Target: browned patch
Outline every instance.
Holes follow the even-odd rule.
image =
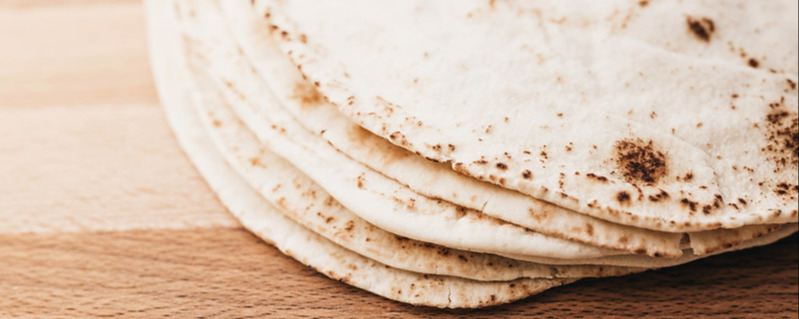
[[[714,22],[710,19],[705,17],[696,19],[697,18],[687,17],[686,21],[689,29],[697,38],[705,42],[709,42],[712,35],[715,31],[715,26]]]
[[[791,191],[795,192],[799,191],[799,185],[792,185],[788,183],[783,182],[776,185],[775,189],[774,187],[774,192],[779,195],[785,195],[791,193]]]
[[[796,112],[791,112],[783,110],[776,110],[767,115],[766,119],[767,133],[767,145],[761,150],[771,155],[771,159],[776,163],[779,169],[792,167],[794,170],[799,163],[799,118]]]
[[[629,193],[625,191],[622,191],[617,194],[616,198],[619,202],[621,204],[627,204],[630,202],[631,198]]]
[[[217,119],[214,119],[213,121],[213,125],[216,127],[221,127],[222,123],[222,122]]]
[[[359,188],[363,188],[363,180],[364,180],[362,176],[358,176],[357,179],[357,187]]]
[[[618,141],[615,145],[616,157],[615,161],[622,175],[627,182],[634,184],[642,182],[649,184],[655,184],[659,179],[667,174],[666,154],[654,148],[652,141],[645,142],[640,139],[626,139]]]
[[[524,170],[522,173],[522,177],[525,179],[531,179],[532,177],[532,172],[529,170]]]
[[[500,162],[501,163],[497,163],[496,166],[497,168],[503,170],[505,170],[509,167],[505,164]]]
[[[354,222],[351,220],[347,222],[344,227],[344,230],[348,232],[352,231],[354,228]]]
[[[649,196],[650,201],[657,202],[664,199],[669,198],[669,194],[666,191],[662,190],[659,193],[652,195]]]
[[[591,224],[587,224],[585,225],[586,229],[586,233],[590,236],[593,236],[594,232],[594,229],[592,225]]]
[[[465,165],[461,162],[455,162],[452,167],[454,171],[464,175],[468,175],[469,173],[469,172],[465,167]]]
[[[682,198],[684,199],[681,199],[681,203],[686,206],[688,206],[691,211],[694,212],[696,211],[696,206],[699,204],[686,198]]]
[[[602,182],[607,182],[608,180],[606,177],[597,175],[593,173],[588,173],[587,172],[586,177]]]
[[[249,159],[251,166],[256,166],[265,167],[265,165],[259,160],[261,159],[257,157],[253,157]]]
[[[750,58],[747,62],[748,65],[753,68],[757,68],[759,65],[759,61],[753,58]]]
[[[316,106],[320,104],[325,100],[323,95],[315,88],[309,84],[305,82],[298,82],[293,89],[293,94],[291,98],[299,101],[302,107],[311,107]]]
[[[786,79],[786,81],[790,87],[792,89],[796,89],[797,87],[797,83],[793,81],[790,79]]]
[[[648,6],[649,2],[650,1],[642,0],[644,1],[639,1],[638,3],[640,7],[644,7]]]

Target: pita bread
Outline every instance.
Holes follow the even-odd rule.
[[[467,308],[487,306],[513,301],[574,280],[521,279],[507,282],[481,282],[442,276],[431,276],[391,268],[362,257],[330,242],[285,218],[261,198],[226,165],[221,155],[217,153],[194,113],[189,95],[192,89],[185,86],[191,80],[185,70],[181,70],[179,41],[171,21],[174,17],[174,1],[145,1],[148,18],[148,29],[152,62],[159,93],[164,103],[165,111],[181,145],[207,181],[230,211],[251,231],[289,255],[333,279],[339,280],[390,299],[420,305],[453,308]]]
[[[797,222],[797,91],[797,18],[793,1],[773,1],[766,4],[737,1],[733,3],[660,1],[647,6],[627,1],[541,2],[427,1],[359,1],[347,3],[304,0],[287,2],[255,1],[255,10],[269,21],[273,39],[329,101],[359,125],[395,144],[433,160],[450,164],[456,171],[596,217],[631,226],[673,232],[736,228],[746,225]]]

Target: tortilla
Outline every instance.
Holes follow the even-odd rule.
[[[248,4],[234,1],[221,3],[224,9],[227,22],[245,53],[259,74],[239,70],[238,75],[227,78],[236,86],[241,86],[240,82],[262,82],[251,78],[261,76],[268,86],[255,90],[255,94],[268,94],[269,90],[306,130],[317,133],[341,152],[369,167],[401,183],[424,196],[442,199],[482,213],[550,236],[572,240],[602,247],[661,256],[677,256],[682,254],[680,243],[682,235],[643,230],[608,222],[561,208],[531,197],[458,174],[445,165],[433,163],[392,144],[365,130],[342,114],[319,93],[310,81],[303,78],[291,61],[279,51],[268,33],[268,25],[264,19],[253,15]],[[235,63],[228,63],[230,68],[246,68]]]
[[[398,3],[382,1],[330,2],[305,0],[288,2],[254,1],[255,10],[270,23],[269,29],[282,50],[330,102],[359,125],[393,143],[429,159],[450,164],[458,172],[542,199],[575,211],[625,225],[672,232],[697,231],[753,225],[797,222],[797,162],[797,20],[794,1],[725,4],[661,1],[642,7],[636,2],[563,2],[409,1]]]
[[[228,99],[243,114],[244,122],[248,122],[255,132],[268,127],[273,127],[271,122],[258,121],[258,118],[269,118],[270,113],[263,110],[275,110],[275,102],[267,87],[254,85],[261,81],[256,77],[247,77],[252,72],[230,72],[230,70],[253,70],[250,65],[242,65],[237,68],[229,66],[244,63],[241,59],[238,49],[225,44],[223,39],[230,39],[226,33],[217,36],[218,40],[203,44],[206,47],[223,51],[214,57],[202,58],[204,63],[216,65],[216,69],[220,69],[222,80],[216,80],[220,90],[227,92]],[[576,256],[575,264],[586,264],[599,263],[611,265],[618,261],[620,265],[638,267],[646,267],[650,265],[658,265],[669,262],[654,260],[642,256],[630,258],[626,257],[618,259],[611,257],[594,260],[590,257],[580,258]],[[191,16],[197,20],[198,28],[212,29],[214,25],[219,25],[218,17],[216,17],[216,10],[195,7]],[[742,239],[738,239],[735,243],[751,239],[764,233],[760,232],[753,236],[752,232],[739,232],[749,236]],[[286,137],[264,135],[264,141],[272,141],[279,140]],[[715,249],[721,249],[722,243],[726,243],[728,239],[717,240]],[[302,153],[299,158],[314,157],[313,153]],[[571,264],[570,259],[559,260],[559,264]],[[549,258],[545,256],[529,255],[528,258]],[[519,254],[504,252],[500,253],[510,256]],[[672,261],[671,265],[678,265],[681,261]],[[705,234],[706,238],[715,238],[711,234]],[[686,257],[679,260],[694,260]],[[233,63],[226,63],[229,61],[238,61]],[[255,101],[248,104],[247,100]],[[327,162],[328,166],[334,162]],[[203,47],[202,43],[196,44]],[[209,37],[207,31],[205,37]],[[251,110],[256,110],[253,114]],[[201,39],[202,35],[197,36]],[[210,91],[206,89],[202,91]]]
[[[481,282],[442,276],[431,276],[391,268],[362,257],[330,242],[284,217],[255,193],[226,163],[216,151],[193,111],[189,94],[193,89],[186,86],[191,80],[181,64],[179,41],[175,31],[173,6],[177,2],[149,0],[144,2],[147,12],[151,59],[158,89],[169,121],[178,138],[180,144],[226,206],[248,229],[286,254],[330,277],[394,300],[420,305],[453,308],[469,308],[486,306],[509,302],[573,280],[524,279],[506,282]]]
[[[246,110],[250,108],[248,97],[222,81],[213,83],[204,72],[213,70],[213,64],[201,54],[194,54],[194,45],[201,45],[188,36],[180,37],[175,19],[190,20],[196,12],[184,10],[193,6],[173,1],[146,1],[151,57],[156,82],[169,122],[176,134],[181,145],[220,199],[245,227],[286,254],[330,277],[394,300],[420,305],[456,308],[480,307],[508,302],[534,294],[557,285],[570,283],[576,279],[519,279],[508,281],[479,281],[447,276],[431,275],[399,269],[364,257],[331,241],[287,217],[291,216],[310,225],[325,226],[320,223],[315,224],[294,207],[307,199],[307,191],[322,190],[307,177],[296,171],[283,175],[259,164],[278,164],[278,168],[292,169],[291,165],[269,153],[259,152],[264,150],[248,127],[226,108],[217,91],[222,90],[226,99],[231,100],[248,115],[263,116],[264,114]],[[749,227],[732,230],[746,235],[728,234],[735,237],[763,237],[740,244],[735,249],[765,244],[796,232],[796,223],[767,229],[767,235],[755,228]],[[270,193],[264,191],[270,177],[285,181],[287,177],[298,190],[284,193]],[[601,260],[616,258],[642,258],[672,262],[680,259],[654,258],[637,255],[597,257]],[[264,197],[286,204],[281,211],[268,203]],[[317,231],[343,241],[325,227]],[[199,58],[191,63],[194,68],[188,68],[186,57]],[[197,112],[205,119],[208,132],[204,129]],[[334,212],[336,205],[325,206],[326,212]],[[255,186],[262,190],[260,194],[250,186]],[[336,211],[336,216],[348,216]],[[230,168],[226,160],[235,166]],[[526,259],[534,256],[519,256]]]
[[[630,268],[587,266],[552,266],[522,262],[493,255],[476,253],[453,249],[400,237],[369,224],[345,208],[324,190],[297,169],[262,145],[226,104],[202,70],[197,70],[191,73],[195,83],[201,83],[194,99],[198,113],[208,134],[229,165],[254,189],[265,199],[292,220],[341,246],[368,258],[395,268],[428,274],[445,275],[484,281],[504,281],[522,278],[573,278],[617,276],[645,270],[644,268]]]
[[[775,225],[771,231],[761,236],[743,242],[737,245],[705,252],[706,256],[702,256],[688,252],[678,258],[652,258],[642,261],[641,256],[635,255],[625,255],[594,258],[589,260],[564,260],[531,256],[509,255],[504,255],[509,258],[537,263],[555,265],[581,263],[588,263],[596,265],[624,265],[629,266],[636,265],[654,268],[660,268],[676,266],[723,253],[737,251],[770,244],[796,233],[799,228],[799,224],[794,223],[782,225]]]
[[[208,63],[225,98],[239,118],[247,124],[264,144],[314,180],[343,205],[368,222],[389,232],[405,237],[458,249],[490,253],[506,253],[557,258],[586,258],[622,254],[621,251],[606,249],[543,235],[440,200],[427,198],[347,157],[330,146],[320,138],[304,130],[271,96],[258,91],[264,87],[241,81],[241,87],[232,84],[241,74],[232,73],[233,69],[222,67],[231,61],[246,63],[235,50],[226,50],[229,46],[223,43],[232,39],[222,34],[213,37],[215,22],[207,20],[197,20],[187,32],[195,32],[193,40],[205,55],[202,59]],[[196,9],[193,18],[200,19],[203,11]]]
[[[555,206],[528,196],[460,175],[440,164],[436,164],[418,157],[368,132],[338,112],[295,67],[288,58],[280,53],[269,36],[269,27],[265,20],[252,14],[250,6],[240,2],[222,2],[228,22],[242,48],[231,52],[246,53],[269,86],[253,90],[253,94],[275,94],[285,108],[309,131],[317,132],[332,145],[350,157],[428,197],[444,199],[458,205],[477,210],[487,215],[552,236],[604,247],[657,256],[681,256],[682,235],[649,231],[610,223]],[[762,235],[774,227],[766,226],[747,226],[747,231],[735,232],[712,232],[694,235],[689,233],[688,247],[696,254],[726,248],[730,245],[756,238],[755,233]],[[235,86],[242,86],[241,82],[259,83],[256,72],[247,72],[252,66],[228,62],[223,68],[240,68],[237,73],[226,79]],[[229,59],[223,59],[220,63],[225,64]]]

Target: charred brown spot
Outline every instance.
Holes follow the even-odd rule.
[[[705,215],[709,215],[710,214],[713,207],[709,205],[704,205],[706,206],[703,206],[702,210]]]
[[[509,167],[506,164],[502,163],[497,163],[496,166],[497,168],[503,170],[505,170]]]
[[[357,187],[359,188],[363,188],[363,178],[362,176],[358,176],[357,179]]]
[[[790,79],[786,79],[786,81],[790,87],[792,89],[796,89],[797,87],[797,83],[793,81]]]
[[[304,82],[299,82],[295,84],[293,90],[293,94],[291,98],[299,101],[302,107],[309,107],[318,105],[322,103],[325,99],[323,95],[315,88],[308,83]]]
[[[638,3],[640,7],[646,7],[649,3],[649,2],[645,0],[643,1],[639,1]]]
[[[597,175],[593,173],[588,173],[587,172],[586,177],[597,180],[601,182],[607,182],[608,180],[606,177]]]
[[[757,68],[759,65],[759,61],[753,58],[750,58],[747,63],[748,63],[749,66],[753,68]]]
[[[662,190],[661,189],[660,193],[652,195],[649,196],[650,201],[657,202],[663,199],[669,198],[669,194],[666,191]]]
[[[686,21],[689,29],[697,38],[703,41],[709,42],[711,37],[715,30],[715,26],[714,22],[710,19],[705,17],[697,19],[690,17],[688,17]]]
[[[747,204],[746,200],[745,200],[742,198],[738,198],[739,203],[740,203],[745,206]]]
[[[646,142],[640,139],[633,140],[628,139],[619,141],[615,144],[616,158],[616,164],[626,181],[635,184],[641,182],[649,184],[654,184],[663,176],[667,174],[666,156],[664,153],[655,149],[651,140]]]
[[[690,172],[686,174],[683,178],[684,181],[691,181],[693,178],[694,177],[692,172]]]
[[[249,159],[251,166],[259,166],[264,167],[263,163],[259,160],[261,159],[257,157],[253,157]]]
[[[776,110],[767,115],[766,119],[767,125],[767,145],[761,150],[771,155],[771,158],[780,169],[792,167],[794,170],[799,163],[799,118],[796,112],[791,112],[783,110]]]
[[[787,183],[783,182],[776,185],[775,189],[774,187],[774,192],[779,195],[785,195],[791,193],[791,191],[795,192],[799,191],[799,185],[791,185]]]
[[[629,193],[625,191],[621,191],[623,192],[619,192],[616,197],[620,204],[625,204],[629,203],[631,198]]]
[[[532,172],[530,170],[526,170],[522,172],[522,177],[525,179],[531,179],[532,177]]]
[[[694,212],[696,211],[696,207],[698,203],[690,200],[686,198],[681,199],[681,201],[682,204],[688,206],[690,210]]]

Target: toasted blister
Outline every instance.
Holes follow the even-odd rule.
[[[249,11],[267,22],[267,32],[302,75],[315,85],[322,97],[358,125],[394,144],[429,159],[448,164],[459,172],[581,213],[626,225],[670,232],[692,232],[749,225],[797,223],[797,163],[797,22],[795,1],[717,3],[665,1],[643,5],[630,1],[570,2],[403,1],[364,1],[346,4],[313,0],[287,1],[253,1]]]
[[[386,266],[351,252],[298,225],[280,214],[243,181],[216,150],[193,110],[191,95],[197,88],[190,87],[192,79],[185,67],[180,38],[177,33],[175,22],[175,10],[181,7],[172,1],[146,1],[151,58],[157,86],[169,121],[181,145],[200,172],[230,211],[251,231],[286,254],[332,278],[361,288],[387,298],[412,304],[448,308],[470,308],[487,306],[510,302],[542,291],[549,288],[574,281],[574,279],[524,279],[496,282],[483,282],[451,277],[428,275],[400,270]]]

